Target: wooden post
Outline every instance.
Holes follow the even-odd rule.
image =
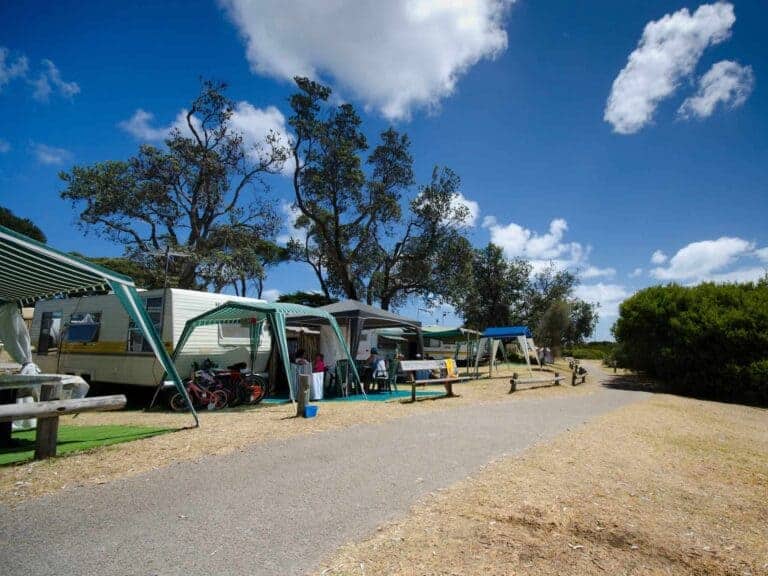
[[[577,382],[577,371],[575,367],[574,370],[572,372],[571,384],[572,386],[576,386]]]
[[[57,442],[59,422],[59,416],[56,415],[52,417],[38,418],[37,423],[35,454],[35,459],[39,460],[55,456],[57,451]],[[42,385],[40,392],[40,401],[54,400],[58,386],[52,385]]]
[[[560,381],[559,378],[559,372],[555,372],[554,379],[554,383],[559,386]]]
[[[311,383],[312,374],[299,374],[298,381],[299,385],[298,387],[297,412],[297,417],[304,417],[304,410],[307,404],[309,396],[309,391]]]
[[[411,399],[414,404],[416,401],[416,386],[415,381],[411,383],[412,387],[412,390]]]
[[[514,372],[510,381],[510,388],[508,393],[512,393],[516,391],[517,383],[519,377],[517,373],[515,371],[515,374]]]

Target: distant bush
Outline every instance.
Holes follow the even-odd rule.
[[[709,283],[693,287],[673,285],[653,287],[641,291],[622,303],[614,331],[618,346],[614,357],[621,366],[642,371],[659,379],[671,392],[722,399],[764,403],[768,402],[768,281],[764,280],[756,284],[735,284],[717,285]]]
[[[612,342],[603,341],[601,342],[591,342],[564,349],[563,356],[570,356],[577,359],[604,360],[612,356],[616,344]]]

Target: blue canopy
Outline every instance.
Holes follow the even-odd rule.
[[[524,326],[510,326],[506,327],[489,327],[482,333],[482,337],[487,338],[495,338],[499,339],[504,338],[509,338],[523,336],[530,338],[532,334],[528,327]]]

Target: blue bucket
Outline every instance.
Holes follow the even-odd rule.
[[[304,408],[304,417],[307,418],[312,418],[316,416],[318,411],[318,406],[314,405],[306,405]]]

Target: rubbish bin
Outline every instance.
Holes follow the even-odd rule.
[[[324,380],[325,372],[312,372],[312,382],[310,390],[310,400],[320,400],[323,398]]]

